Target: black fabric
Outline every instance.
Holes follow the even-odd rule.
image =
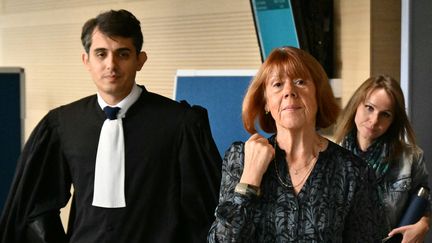
[[[0,220],[0,243],[19,243],[34,242],[24,238],[24,233],[33,218],[48,214],[58,216],[59,209],[65,206],[70,196],[70,187],[73,183],[74,192],[67,236],[71,242],[85,243],[90,242],[106,243],[111,242],[205,242],[205,236],[214,218],[213,213],[217,203],[221,172],[221,158],[213,141],[205,109],[175,102],[167,98],[148,92],[142,86],[143,92],[137,102],[130,107],[123,119],[123,125],[125,141],[125,195],[127,204],[125,208],[108,209],[92,206],[95,161],[100,130],[106,116],[98,105],[96,96],[94,95],[50,111],[37,126],[25,146],[24,151],[18,163],[15,178],[4,211]]]
[[[36,243],[54,242],[59,243],[67,243],[68,240],[62,227],[62,224],[60,219],[56,213],[47,213],[36,218],[30,222],[27,228],[26,236],[29,242]]]

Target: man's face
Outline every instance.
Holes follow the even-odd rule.
[[[90,73],[99,93],[106,102],[111,105],[115,105],[129,94],[135,82],[136,72],[141,70],[142,67],[146,60],[146,55],[143,51],[138,55],[136,54],[136,50],[133,44],[132,38],[116,37],[108,37],[95,28],[92,37],[92,43],[88,54],[84,53],[82,56],[83,62]]]

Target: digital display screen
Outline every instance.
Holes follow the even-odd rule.
[[[251,4],[253,12],[255,23],[261,51],[262,61],[266,59],[270,52],[275,48],[283,46],[292,46],[300,48],[299,39],[297,34],[295,22],[290,0],[251,0]]]

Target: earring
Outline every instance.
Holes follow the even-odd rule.
[[[265,114],[268,115],[269,113],[269,111],[267,110],[265,110]]]

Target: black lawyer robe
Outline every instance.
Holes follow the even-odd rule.
[[[126,208],[109,209],[92,206],[95,159],[100,132],[105,116],[98,104],[96,94],[50,111],[35,128],[27,142],[18,162],[15,177],[0,222],[0,243],[73,242],[117,242],[204,242],[209,228],[214,219],[213,213],[217,204],[220,180],[221,159],[211,135],[206,109],[198,107],[191,107],[147,91],[142,87],[143,91],[137,102],[130,107],[123,119],[125,142],[125,188]],[[64,235],[59,217],[59,209],[66,205],[70,197],[70,188],[73,183],[74,190],[68,232]]]

